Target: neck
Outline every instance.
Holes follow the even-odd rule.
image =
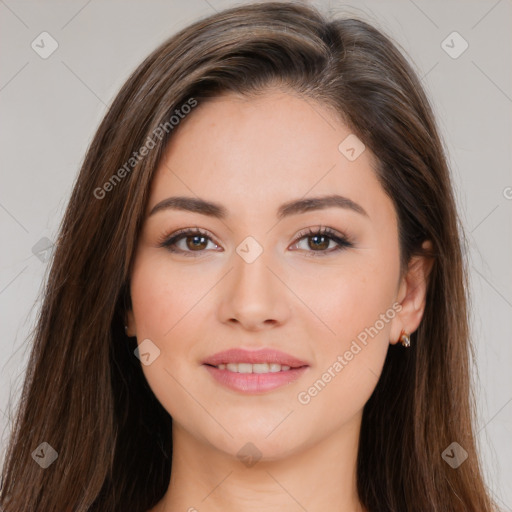
[[[356,479],[357,453],[361,416],[359,415],[341,429],[322,439],[321,443],[301,448],[284,457],[273,459],[262,454],[262,458],[253,464],[242,462],[236,455],[238,450],[234,449],[234,455],[227,454],[211,445],[195,438],[178,424],[173,423],[173,454],[170,484],[164,498],[149,512],[175,512],[179,511],[240,512],[296,512],[300,510],[320,510],[342,512],[365,512],[357,496]]]

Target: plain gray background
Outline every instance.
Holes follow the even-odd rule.
[[[0,0],[0,99],[1,119],[0,130],[1,158],[0,217],[2,248],[0,255],[0,315],[2,334],[0,341],[0,429],[3,434],[0,455],[4,454],[9,426],[9,399],[13,406],[19,394],[30,346],[27,340],[39,307],[38,294],[46,276],[49,252],[44,252],[44,244],[53,241],[88,144],[109,104],[128,75],[156,45],[197,19],[242,2],[225,0],[147,1],[72,0],[55,2]],[[362,17],[392,37],[409,55],[431,100],[448,152],[460,214],[468,234],[472,299],[472,325],[475,348],[475,374],[478,419],[477,434],[487,481],[502,509],[512,511],[512,278],[512,184],[511,165],[512,59],[511,0],[461,2],[408,0],[388,2],[374,1],[344,3],[326,0],[310,2],[333,14]],[[45,31],[59,44],[57,50],[45,60],[30,46]],[[465,40],[469,47],[455,59],[441,46],[446,37],[452,52],[462,49]],[[451,35],[455,30],[464,39]]]

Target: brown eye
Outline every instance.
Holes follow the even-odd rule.
[[[345,236],[339,234],[330,228],[325,228],[321,227],[316,229],[310,229],[307,231],[300,234],[298,240],[293,246],[304,251],[309,256],[325,256],[337,252],[346,248],[353,247],[353,243],[348,240]],[[306,247],[300,247],[301,240],[307,240]]]
[[[171,252],[182,254],[188,256],[194,256],[199,255],[207,249],[209,243],[218,248],[218,247],[207,234],[197,229],[195,230],[183,230],[176,233],[159,244],[160,246],[165,248]]]
[[[309,241],[312,241],[312,243],[308,244],[311,249],[318,250],[327,249],[331,240],[330,238],[323,235],[315,235],[313,236],[308,238]]]
[[[206,249],[207,243],[207,237],[206,237],[202,235],[193,235],[191,236],[181,237],[186,239],[186,246],[191,250],[196,250],[194,249],[202,250]]]

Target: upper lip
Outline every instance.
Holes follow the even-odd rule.
[[[203,361],[203,364],[218,366],[219,364],[236,363],[249,363],[253,364],[262,363],[271,363],[285,365],[294,368],[305,366],[309,366],[307,362],[301,360],[289,354],[273,349],[248,350],[237,348],[219,352],[209,357]]]

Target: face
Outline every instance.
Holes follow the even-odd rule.
[[[396,214],[392,203],[380,185],[372,168],[376,159],[367,147],[358,157],[359,147],[343,142],[352,132],[328,109],[319,104],[285,92],[269,92],[255,100],[227,94],[198,106],[176,132],[154,177],[144,223],[131,274],[132,309],[128,316],[129,331],[148,354],[142,369],[156,397],[173,418],[174,426],[200,442],[231,455],[251,441],[266,459],[275,459],[305,448],[355,424],[378,381],[398,315],[396,303],[400,287],[399,249]],[[220,208],[187,210],[184,202],[174,207],[164,201],[177,196],[216,203]],[[298,200],[336,196],[344,198],[317,208],[281,208]],[[214,358],[216,353],[236,348],[247,352]],[[260,359],[250,357],[264,348]],[[213,367],[228,363],[239,366]],[[281,353],[296,358],[292,362]]]

